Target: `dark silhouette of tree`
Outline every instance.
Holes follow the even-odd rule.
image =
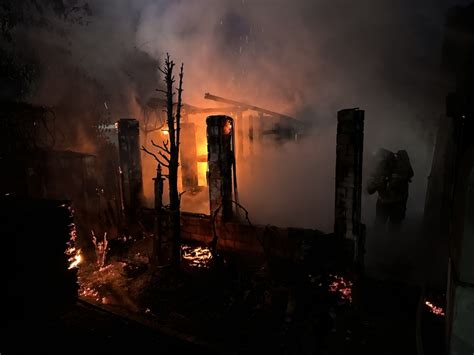
[[[142,146],[142,150],[154,157],[158,164],[168,168],[168,175],[163,175],[168,178],[169,186],[169,201],[170,231],[172,246],[172,258],[171,262],[173,266],[179,267],[181,255],[180,216],[180,203],[181,195],[178,190],[179,144],[180,146],[180,130],[182,103],[183,63],[180,69],[178,87],[175,92],[174,86],[175,80],[173,72],[175,64],[167,53],[163,67],[158,69],[164,76],[165,90],[158,89],[156,90],[165,94],[166,104],[167,124],[169,140],[163,141],[161,145],[151,141],[152,145],[159,150],[157,155]],[[174,97],[177,93],[177,101],[175,106]],[[176,110],[173,109],[176,105]]]

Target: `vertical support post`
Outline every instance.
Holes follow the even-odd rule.
[[[197,156],[196,137],[196,129],[194,123],[181,123],[180,160],[181,158],[181,175],[183,190],[188,191],[193,191],[197,190],[198,186]]]
[[[125,214],[129,219],[134,220],[137,214],[138,210],[142,206],[143,193],[142,172],[140,150],[139,145],[139,121],[135,119],[119,119],[118,124],[119,158],[121,175],[121,181],[123,204]]]
[[[364,236],[364,229],[361,223],[361,201],[362,179],[363,142],[364,120],[364,110],[354,109],[346,109],[338,112],[337,140],[336,155],[336,183],[335,206],[335,223],[334,230],[337,237],[353,241],[354,251],[354,261],[357,263],[362,263]]]
[[[240,112],[237,112],[236,122],[237,126],[237,159],[242,160],[244,156],[244,143],[243,122],[243,118],[242,111],[238,111]]]
[[[261,112],[260,111],[258,115],[257,128],[257,137],[259,145],[259,152],[263,152],[264,148],[264,132],[265,128],[264,121],[264,114]]]
[[[251,116],[248,116],[248,125],[249,129],[248,133],[249,149],[249,155],[252,156],[253,156],[254,152],[254,124],[255,118],[253,115],[249,115]]]
[[[206,121],[207,125],[208,159],[208,178],[210,205],[210,212],[212,216],[219,208],[217,216],[222,218],[225,221],[231,220],[233,216],[232,195],[232,169],[234,158],[234,153],[232,149],[233,123],[232,117],[217,115],[215,116],[209,116]]]

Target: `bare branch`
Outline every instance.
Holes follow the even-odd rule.
[[[159,154],[159,155],[165,159],[169,164],[170,161],[170,157],[167,156],[160,151]]]
[[[154,157],[155,160],[160,164],[166,167],[169,167],[169,165],[161,161],[158,156],[157,156],[152,152],[148,150],[147,150],[143,145],[141,150],[142,150],[146,153],[153,157]]]
[[[158,69],[162,74],[166,76],[167,75],[166,70],[167,69],[164,70],[159,67],[158,68]]]
[[[156,144],[152,139],[151,141],[152,145],[166,152],[166,153],[171,154],[171,153],[168,147],[168,143],[164,142],[163,141],[164,145],[165,146],[162,146],[158,144]]]

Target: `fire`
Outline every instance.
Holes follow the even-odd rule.
[[[198,136],[197,152],[198,160],[197,164],[198,176],[198,186],[207,186],[207,172],[208,164],[207,160],[208,150],[206,138]]]
[[[67,247],[65,251],[65,253],[68,257],[69,265],[68,269],[71,269],[79,267],[78,266],[83,260],[81,253],[81,249],[77,249],[75,245],[76,241],[77,235],[76,229],[74,224],[70,224],[69,226],[70,230],[70,238],[68,242],[67,243]]]
[[[208,166],[207,162],[198,162],[197,166],[198,174],[198,185],[201,186],[207,186],[207,166]]]
[[[72,269],[78,267],[78,265],[82,262],[82,258],[81,251],[79,248],[74,255],[70,258],[69,259],[70,264],[68,268],[68,269]],[[73,249],[75,249],[74,247]]]
[[[232,125],[230,121],[227,121],[225,125],[223,130],[226,135],[230,134],[232,130]]]
[[[342,301],[348,301],[346,302],[352,303],[352,289],[353,283],[349,280],[348,280],[341,276],[334,275],[330,275],[333,279],[331,283],[329,285],[329,291],[338,295]]]
[[[430,312],[436,315],[441,316],[445,316],[445,313],[442,307],[435,306],[432,302],[428,301],[425,301],[425,305],[429,308]]]
[[[190,246],[184,245],[182,247],[182,258],[188,261],[190,266],[200,268],[208,268],[210,262],[212,258],[212,254],[209,248],[199,246],[194,248]]]

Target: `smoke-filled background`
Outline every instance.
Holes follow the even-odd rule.
[[[22,11],[38,21],[33,25],[18,24],[11,27],[11,40],[4,43],[9,54],[34,67],[28,85],[16,91],[28,102],[58,107],[57,126],[65,133],[59,143],[66,147],[93,152],[92,127],[103,118],[141,117],[144,103],[161,83],[156,69],[167,51],[176,62],[185,64],[184,99],[186,103],[203,107],[212,105],[202,98],[206,92],[250,103],[293,116],[311,124],[311,135],[299,144],[290,143],[265,149],[250,172],[243,166],[239,174],[241,200],[256,222],[288,226],[316,228],[329,232],[333,227],[336,113],[339,109],[357,107],[365,110],[365,176],[368,170],[371,153],[380,146],[392,150],[407,149],[416,174],[410,187],[407,224],[421,220],[437,122],[444,112],[444,99],[447,89],[440,70],[445,10],[461,1],[404,0],[396,1],[364,0],[359,1],[215,0],[96,0],[88,2],[59,1],[68,12],[57,15],[56,1],[46,2],[39,16],[33,5],[25,3]],[[369,226],[373,223],[376,197],[363,196],[363,218]],[[146,187],[153,171],[153,161],[144,159]],[[12,92],[1,89],[6,96]]]

